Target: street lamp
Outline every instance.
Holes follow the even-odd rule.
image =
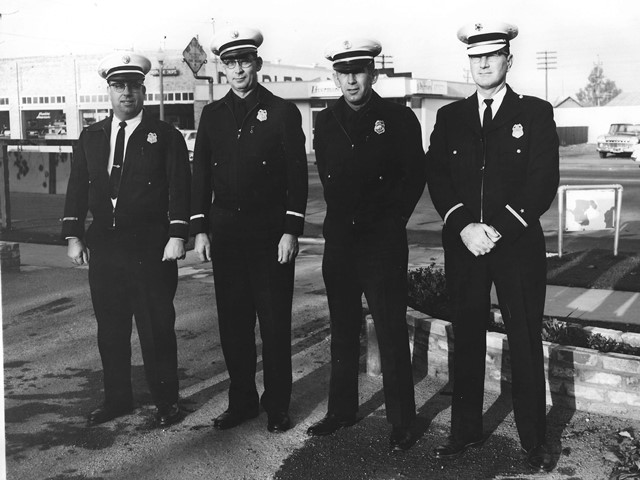
[[[159,115],[160,120],[164,121],[164,96],[163,73],[163,69],[164,61],[166,57],[165,52],[162,46],[157,53],[157,59],[159,66],[159,76],[160,92]]]

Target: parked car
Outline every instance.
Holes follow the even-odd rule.
[[[605,158],[609,153],[616,155],[625,155],[630,156],[636,147],[640,142],[640,124],[622,123],[611,124],[608,134],[597,137],[597,150],[601,158]]]
[[[183,135],[189,152],[189,161],[192,162],[196,136],[197,132],[196,130],[180,129],[180,131]]]

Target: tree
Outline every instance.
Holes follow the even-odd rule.
[[[617,87],[615,82],[605,77],[603,71],[602,62],[594,63],[594,67],[588,77],[589,83],[576,94],[578,100],[585,106],[602,106],[606,104],[623,91]]]

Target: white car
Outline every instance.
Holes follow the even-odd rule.
[[[189,155],[189,161],[192,162],[193,160],[193,155],[197,130],[181,130],[180,131],[183,135],[188,149]]]

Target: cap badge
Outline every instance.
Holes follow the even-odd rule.
[[[122,62],[125,64],[129,64],[131,60],[130,56],[126,55],[122,57]]]
[[[151,144],[153,144],[157,142],[157,134],[153,132],[150,132],[147,137],[147,142]]]
[[[352,45],[348,40],[346,41],[344,41],[343,45],[345,49],[349,49],[353,46]]]
[[[385,124],[383,120],[376,120],[374,127],[374,132],[379,135],[385,133]]]
[[[259,109],[257,113],[257,117],[256,118],[261,122],[263,122],[267,120],[267,111],[263,109]]]
[[[520,124],[514,124],[512,130],[512,136],[517,139],[522,137],[524,135],[523,126]]]
[[[476,31],[481,31],[483,29],[483,25],[480,23],[476,23],[474,27]]]
[[[231,34],[232,38],[234,38],[234,39],[239,37],[239,32],[236,30],[234,30]]]

